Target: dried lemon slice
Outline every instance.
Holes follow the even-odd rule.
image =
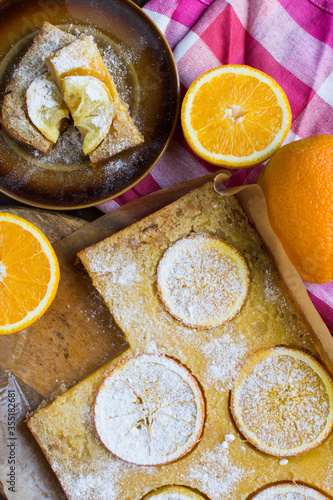
[[[187,487],[175,485],[167,485],[169,486],[164,486],[153,491],[149,493],[141,500],[148,500],[152,499],[157,500],[205,500],[203,496]]]
[[[69,111],[55,83],[47,77],[47,74],[34,80],[29,86],[26,92],[26,100],[28,115],[32,122],[40,131],[44,136],[52,142],[56,143],[59,137],[62,120],[69,117]]]
[[[68,76],[63,79],[62,83],[64,94],[64,99],[69,108],[75,124],[84,139],[82,147],[84,154],[88,154],[96,148],[101,141],[105,138],[109,131],[114,117],[114,102],[106,85],[101,81],[94,77],[88,76]]]
[[[189,327],[210,328],[218,326],[234,317],[240,310],[243,305],[247,295],[249,286],[249,272],[246,262],[239,252],[227,243],[216,237],[206,234],[196,234],[181,239],[167,249],[159,263],[157,271],[157,282],[159,297],[170,314]]]
[[[94,422],[97,433],[106,448],[121,459],[139,465],[158,465],[172,462],[188,453],[198,441],[202,432],[205,413],[205,408],[203,396],[196,380],[184,366],[172,359],[162,355],[145,354],[129,359],[116,366],[106,377],[98,388],[94,403]]]
[[[231,394],[231,410],[236,424],[241,433],[257,448],[266,453],[277,456],[293,456],[309,450],[319,445],[328,435],[331,431],[333,426],[333,381],[324,368],[312,357],[302,351],[294,349],[281,347],[276,347],[259,351],[246,364],[237,377],[234,388]]]
[[[298,483],[286,482],[276,484],[267,487],[252,497],[251,496],[252,500],[282,500],[286,499],[305,500],[329,500],[327,497],[316,490],[307,486]]]

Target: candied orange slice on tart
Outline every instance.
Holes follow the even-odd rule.
[[[256,494],[250,498],[253,500],[282,500],[287,499],[294,500],[330,500],[325,495],[314,489],[310,487],[298,483],[288,482],[279,483],[266,487]]]
[[[333,426],[333,381],[329,374],[316,359],[300,350],[282,347],[274,347],[259,351],[248,361],[238,375],[231,393],[231,411],[238,429],[250,443],[263,452],[277,456],[292,456],[308,451],[317,446],[329,435]]]
[[[175,485],[167,485],[169,486],[164,486],[153,491],[147,494],[142,500],[153,500],[151,499],[158,500],[205,500],[203,496],[200,494],[187,487]]]
[[[97,391],[93,407],[95,429],[101,441],[108,450],[122,460],[140,465],[158,465],[173,462],[188,453],[198,441],[203,429],[205,414],[205,407],[203,395],[197,381],[185,367],[178,362],[164,355],[143,354],[124,361],[118,365],[104,378]]]
[[[52,246],[44,234],[35,226],[24,219],[7,213],[0,213],[0,334],[9,334],[27,327],[43,315],[55,297],[59,281],[59,267],[57,258]]]
[[[241,309],[247,296],[250,281],[248,268],[244,258],[237,250],[223,240],[208,234],[194,234],[179,240],[167,249],[160,261],[157,270],[157,284],[159,296],[167,311],[174,317],[187,326],[202,328],[210,328],[218,326],[232,319]]]

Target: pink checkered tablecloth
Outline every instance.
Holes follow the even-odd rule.
[[[333,134],[333,0],[150,0],[143,8],[164,34],[173,51],[179,72],[182,96],[194,80],[205,71],[223,64],[245,64],[259,69],[272,76],[285,90],[291,106],[293,122],[285,143],[317,134]],[[162,188],[216,171],[215,167],[198,158],[188,147],[178,126],[167,150],[152,172],[133,189],[119,197],[100,206],[103,211],[110,211],[128,202]],[[314,304],[333,334],[333,282],[323,285],[304,283]],[[256,182],[263,165],[250,169],[233,171],[227,187]]]

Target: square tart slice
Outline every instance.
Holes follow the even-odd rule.
[[[3,129],[14,138],[31,146],[46,154],[50,153],[53,143],[40,132],[31,121],[28,114],[26,102],[26,93],[29,86],[36,79],[47,73],[47,68],[45,60],[55,51],[74,41],[76,37],[71,34],[63,31],[48,22],[44,22],[37,34],[36,34],[30,47],[24,55],[15,71],[11,80],[5,90],[5,94],[1,110],[1,124]]]
[[[299,481],[333,496],[333,439],[331,434],[316,449],[285,459],[261,452],[248,442],[237,429],[230,411],[230,392],[245,361],[258,350],[282,345],[305,351],[320,359],[321,347],[301,315],[255,229],[235,197],[220,196],[214,189],[213,183],[208,183],[155,213],[79,253],[79,257],[131,346],[130,350],[97,371],[32,416],[28,424],[70,499],[140,500],[152,490],[169,485],[182,485],[211,500],[243,500],[261,488],[277,481]],[[205,422],[200,439],[183,458],[162,465],[137,465],[118,458],[104,446],[95,429],[93,414],[96,394],[106,375],[125,358],[142,354],[164,355],[177,361],[195,377],[205,400]],[[208,303],[206,291],[216,288],[214,261],[209,265],[193,255],[201,248],[196,242],[191,248],[193,252],[174,252],[184,260],[175,262],[171,258],[178,242],[199,241],[203,236],[203,241],[222,241],[240,257],[235,261],[244,263],[243,281],[239,287],[236,280],[231,280],[226,290],[237,300],[246,282],[246,293],[231,315],[222,321],[197,323],[197,304],[193,311],[183,296],[174,301],[174,291],[180,292],[177,280],[188,278],[191,291],[200,273],[209,276],[202,286],[195,290],[193,300],[203,297],[204,310],[216,319],[213,305]],[[167,291],[161,289],[161,276],[166,279]],[[208,258],[212,256],[212,245],[208,244]],[[223,306],[217,303],[217,310]]]
[[[47,64],[50,71],[61,92],[64,92],[64,83],[66,78],[95,78],[106,86],[111,97],[113,106],[113,120],[108,132],[103,140],[98,144],[96,148],[89,153],[89,158],[93,164],[105,161],[116,154],[142,143],[144,140],[143,136],[135,125],[134,121],[129,112],[127,104],[120,97],[112,76],[106,67],[102,57],[92,36],[83,36],[52,54],[47,60]],[[71,102],[67,102],[69,109],[73,113]],[[95,117],[99,122],[103,117]]]

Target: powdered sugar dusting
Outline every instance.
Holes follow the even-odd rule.
[[[74,68],[77,68],[89,70],[91,66],[91,61],[87,55],[86,43],[93,46],[94,42],[93,37],[88,35],[76,40],[62,49],[58,53],[53,54],[50,61],[54,69],[58,75],[61,75],[73,71]],[[78,47],[82,46],[82,50]]]
[[[121,491],[121,487],[118,482],[117,479],[124,468],[124,465],[120,462],[115,461],[103,467],[99,468],[98,472],[94,471],[82,473],[71,477],[71,488],[76,497],[74,498],[89,500],[94,500],[98,498],[101,500],[114,500],[119,499],[119,495]]]
[[[127,286],[139,281],[140,277],[139,271],[135,262],[131,260],[127,260],[125,256],[122,261],[115,261],[109,264],[103,259],[96,259],[90,263],[89,270],[94,273],[99,277],[104,276],[110,276],[112,280],[122,286]]]
[[[200,234],[179,240],[165,252],[158,266],[158,284],[160,296],[162,301],[173,316],[190,326],[199,327],[214,327],[234,317],[245,300],[248,286],[248,278],[246,265],[241,256],[236,254],[231,247],[220,240],[204,234]]]
[[[47,78],[47,73],[46,75],[37,78],[30,84],[27,90],[27,100],[28,112],[30,111],[29,108],[35,110],[50,110],[53,108],[60,108],[62,102],[62,98],[60,93],[55,83]]]
[[[235,401],[246,429],[250,429],[258,440],[270,449],[286,450],[311,443],[324,430],[330,409],[328,398],[325,387],[321,379],[309,365],[302,360],[288,355],[288,349],[271,351],[272,355],[258,361],[246,375],[241,384],[235,388]]]
[[[249,464],[246,470],[235,464],[233,460],[230,458],[229,453],[222,445],[218,445],[211,451],[201,456],[197,464],[193,464],[189,472],[189,478],[184,478],[184,481],[190,479],[194,481],[198,490],[205,492],[211,499],[221,498],[233,492],[237,484],[241,483],[254,473]]]
[[[135,463],[139,465],[154,465],[174,461],[192,448],[199,437],[202,428],[204,412],[197,399],[202,400],[200,389],[193,378],[186,369],[171,359],[164,356],[152,355],[143,355],[131,359],[107,376],[104,380],[97,394],[94,406],[95,425],[97,432],[105,446],[117,456],[126,461]]]
[[[52,28],[51,30],[44,30],[43,43],[35,42],[39,44],[39,58],[30,59],[29,55],[24,55],[18,67],[15,71],[13,77],[13,81],[15,81],[15,87],[19,87],[24,92],[32,81],[37,77],[47,72],[47,68],[45,62],[46,59],[57,50],[74,39],[72,35],[57,29]]]
[[[223,383],[223,389],[228,390],[232,388],[234,379],[237,373],[239,368],[247,355],[248,351],[248,347],[246,342],[244,336],[240,335],[236,336],[232,333],[226,333],[222,336],[211,340],[201,345],[200,348],[205,358],[210,360],[207,366],[208,377],[214,381],[219,381]]]

